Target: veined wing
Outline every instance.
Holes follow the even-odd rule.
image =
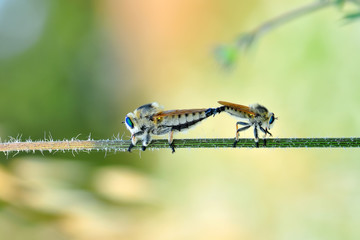
[[[252,112],[248,106],[241,105],[228,102],[224,101],[218,101],[218,103],[227,107],[233,108],[234,109],[251,115],[256,116],[256,112],[255,114],[253,111]]]

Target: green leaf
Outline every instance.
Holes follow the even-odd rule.
[[[360,8],[360,0],[353,0],[352,3],[354,3],[354,4],[359,6]]]
[[[215,48],[215,55],[216,59],[223,67],[227,68],[233,66],[236,61],[238,58],[238,50],[235,46],[229,45],[222,45]]]

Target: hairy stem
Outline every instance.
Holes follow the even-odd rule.
[[[0,152],[8,153],[15,152],[23,152],[47,151],[51,152],[56,151],[87,151],[91,150],[104,151],[126,151],[130,144],[130,140],[66,140],[64,141],[39,141],[17,142],[0,143]],[[360,147],[360,138],[278,138],[276,139],[267,139],[267,143],[265,147],[263,144],[263,140],[261,138],[259,148],[339,148],[337,147],[346,148]],[[219,139],[178,139],[174,140],[175,148],[232,148],[234,142],[234,138],[221,138]],[[240,139],[237,144],[237,148],[255,148],[254,139],[245,138],[247,139]],[[168,141],[166,140],[154,140],[147,148],[154,149],[169,148]],[[134,149],[140,149],[142,145],[138,144]]]

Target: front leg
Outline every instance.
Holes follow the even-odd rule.
[[[267,133],[268,134],[271,136],[273,135],[267,130],[269,129],[265,128],[265,129],[260,126],[259,126],[261,131],[265,133],[265,137]]]
[[[147,147],[150,143],[151,141],[151,136],[149,132],[147,132],[146,131],[145,136],[143,140],[142,151],[145,151]]]
[[[132,141],[129,146],[127,151],[131,153],[131,149],[136,145],[133,145]]]
[[[136,134],[132,135],[131,140],[131,142],[127,151],[130,152],[132,151],[130,150],[134,147],[135,147],[137,140],[136,136],[134,135]]]
[[[137,132],[133,134],[132,133],[131,139],[131,143],[127,151],[130,152],[131,152],[132,148],[135,147],[136,144],[138,140],[138,136],[140,136],[144,134],[144,131],[139,131]]]
[[[272,135],[267,129],[267,128],[264,129],[263,127],[259,126],[260,129],[263,133],[264,131],[264,145],[265,147],[267,142],[266,140],[266,136],[268,133],[271,137]]]

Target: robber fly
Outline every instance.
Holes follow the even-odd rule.
[[[131,112],[126,115],[124,123],[131,134],[131,143],[128,149],[129,153],[139,140],[142,141],[142,148],[143,152],[150,143],[152,139],[152,135],[162,135],[169,134],[168,142],[173,154],[175,151],[175,147],[173,143],[173,136],[174,132],[180,132],[188,129],[194,126],[201,121],[213,115],[215,115],[217,110],[213,108],[177,110],[162,111],[162,107],[160,107],[158,103],[155,102],[138,107],[134,112]]]
[[[259,104],[254,104],[249,106],[245,106],[223,101],[218,101],[219,104],[224,105],[216,109],[215,113],[219,113],[224,111],[235,117],[239,118],[243,120],[236,123],[236,136],[235,141],[233,146],[235,147],[239,140],[239,132],[246,130],[253,126],[254,130],[255,141],[256,147],[259,147],[259,143],[258,130],[259,128],[264,134],[264,145],[266,145],[266,138],[265,138],[267,134],[272,135],[269,131],[272,127],[276,119],[274,113],[270,112],[263,106]],[[238,129],[238,125],[244,126]]]

